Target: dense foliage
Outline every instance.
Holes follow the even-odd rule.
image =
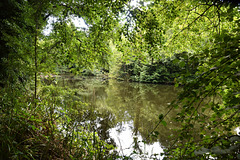
[[[131,1],[124,0],[108,1],[87,1],[63,0],[59,1],[43,0],[2,0],[0,4],[0,38],[1,53],[0,58],[0,125],[1,159],[94,159],[115,159],[119,156],[113,152],[109,152],[113,147],[100,139],[91,126],[84,124],[85,104],[75,96],[76,92],[70,89],[54,85],[57,74],[67,71],[78,74],[89,69],[100,69],[109,72],[109,76],[116,77],[121,80],[155,83],[175,83],[175,87],[182,86],[183,90],[176,101],[172,102],[167,113],[159,116],[160,123],[166,125],[164,119],[168,113],[175,110],[179,111],[175,120],[181,124],[175,139],[165,151],[165,159],[207,159],[211,157],[218,159],[239,159],[240,154],[239,145],[240,137],[233,130],[239,127],[240,89],[240,56],[239,52],[240,40],[240,21],[239,4],[234,1],[216,0],[212,1],[196,0],[180,1],[176,0],[150,1],[138,1],[133,5]],[[82,18],[86,24],[88,28],[77,28],[72,21],[72,17]],[[44,34],[44,30],[48,24],[53,28],[48,35]]]
[[[111,25],[117,22],[114,18],[125,3],[124,1],[117,1],[109,3],[108,1],[97,2],[91,1],[78,2],[74,1],[52,1],[48,0],[34,1],[10,1],[6,0],[0,2],[1,10],[1,70],[0,77],[1,91],[0,95],[1,99],[0,104],[1,108],[0,139],[1,144],[0,155],[0,159],[108,159],[106,158],[115,159],[117,155],[113,152],[109,153],[114,147],[101,140],[91,125],[83,125],[86,104],[82,103],[75,95],[74,90],[69,90],[68,88],[58,87],[54,85],[55,74],[60,73],[63,67],[72,68],[75,73],[86,68],[91,68],[94,64],[105,65],[108,55],[107,40],[111,32]],[[83,18],[89,26],[88,30],[77,29],[70,21],[71,14]],[[43,34],[43,30],[51,17],[56,19],[53,25],[53,30],[51,34],[47,36]]]

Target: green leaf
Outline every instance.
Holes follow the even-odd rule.
[[[175,83],[174,85],[176,88],[179,87],[179,83]]]
[[[184,66],[185,68],[185,62],[183,61],[182,60],[179,64],[179,66],[183,68]]]
[[[165,126],[168,124],[163,120],[163,121],[160,122]]]
[[[156,135],[159,135],[159,132],[158,131],[154,131],[155,136]]]
[[[164,114],[160,114],[159,116],[159,120],[162,120],[164,116],[162,115]]]

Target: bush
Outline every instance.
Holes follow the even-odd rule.
[[[41,88],[39,99],[35,106],[32,100],[30,94],[23,94],[16,97],[16,94],[10,94],[11,92],[6,89],[2,89],[0,96],[1,100],[0,105],[1,105],[0,116],[0,138],[1,146],[0,159],[106,159],[116,157],[116,153],[109,153],[114,147],[100,139],[97,133],[90,130],[90,128],[79,122],[83,121],[84,108],[85,104],[78,100],[74,95],[75,91],[51,85]]]
[[[122,80],[126,80],[138,82],[151,83],[155,83],[172,84],[174,83],[174,79],[178,77],[181,73],[189,74],[189,78],[193,78],[194,77],[190,77],[196,72],[196,69],[195,69],[197,65],[193,66],[190,67],[190,66],[187,61],[180,57],[180,55],[177,55],[171,59],[169,58],[165,58],[158,61],[152,64],[145,64],[138,61],[134,61],[126,65],[127,64],[122,64],[122,65],[119,72],[118,73],[118,77]]]

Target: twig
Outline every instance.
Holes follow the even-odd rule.
[[[149,139],[150,136],[157,128],[167,115],[171,112],[174,107],[174,105],[172,105],[172,106],[168,111],[163,117],[161,120],[160,119],[158,123],[153,130],[149,133],[147,138],[145,139]]]
[[[190,23],[189,22],[188,26],[182,29],[174,36],[170,42],[171,43],[180,33],[189,28],[190,28],[191,25],[195,23],[198,19],[204,15],[213,5],[210,5],[205,11],[196,18]]]

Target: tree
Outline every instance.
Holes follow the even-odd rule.
[[[187,48],[186,43],[192,44],[191,50],[197,53],[196,55],[200,61],[196,74],[196,78],[189,81],[185,79],[186,73],[182,77],[183,91],[176,102],[173,102],[171,110],[175,107],[182,109],[175,120],[182,123],[176,139],[166,151],[168,159],[187,159],[191,158],[198,159],[202,159],[209,158],[210,156],[222,159],[236,159],[239,155],[239,136],[232,130],[239,126],[239,66],[240,63],[239,54],[239,23],[238,16],[239,18],[239,6],[234,6],[233,4],[220,1],[212,2],[196,2],[196,4],[186,16],[191,17],[184,20],[189,21],[172,37],[170,45],[175,46],[174,40],[178,43],[182,44],[182,48]],[[208,35],[208,45],[198,48],[194,48],[195,43],[199,44],[199,39],[192,41],[192,30],[196,35],[196,29],[200,26],[207,27],[206,29],[200,28],[203,36]],[[190,41],[184,40],[183,44],[181,36],[190,37]],[[195,4],[191,0],[190,5]],[[212,28],[211,32],[207,31]]]
[[[0,33],[1,39],[0,43],[1,49],[0,65],[1,89],[0,95],[1,115],[1,137],[2,152],[6,152],[2,158],[44,158],[47,153],[55,158],[64,158],[59,155],[52,154],[59,149],[63,153],[68,153],[69,159],[73,154],[77,157],[85,156],[82,149],[71,149],[84,141],[73,143],[77,136],[94,138],[93,145],[89,140],[88,143],[93,147],[88,150],[90,157],[94,155],[95,134],[84,134],[78,126],[68,127],[74,124],[74,116],[75,110],[80,117],[79,111],[65,107],[61,100],[62,96],[69,100],[69,106],[74,107],[84,105],[79,102],[73,103],[74,91],[63,91],[53,86],[41,86],[39,82],[39,74],[56,73],[56,68],[66,66],[76,72],[98,65],[107,68],[111,59],[110,41],[117,42],[116,37],[121,41],[114,46],[123,52],[118,55],[123,66],[136,75],[145,80],[146,72],[153,72],[152,68],[161,67],[148,77],[148,82],[154,80],[167,69],[165,61],[176,64],[186,71],[178,77],[178,84],[184,85],[183,90],[176,102],[173,102],[169,112],[175,107],[181,109],[176,120],[182,124],[177,138],[166,151],[168,158],[188,159],[198,157],[203,158],[212,157],[233,159],[239,157],[239,136],[233,133],[232,129],[239,126],[239,68],[240,64],[239,49],[239,3],[225,0],[203,1],[188,0],[184,1],[148,1],[149,5],[144,5],[144,1],[139,2],[143,4],[136,7],[129,7],[127,0],[105,1],[82,1],[66,0],[58,1],[42,0],[38,1],[28,0],[1,1],[1,16]],[[88,26],[87,30],[78,30],[68,18],[73,15],[82,18]],[[75,134],[68,134],[61,142],[56,140],[56,136],[62,137],[62,131],[58,130],[56,123],[61,123],[63,119],[69,120],[63,126]],[[47,23],[49,17],[56,17],[56,21],[53,25],[54,29],[49,36],[44,36],[42,32]],[[58,113],[54,112],[58,105],[63,107],[64,111]],[[124,11],[126,16],[126,25],[121,20]],[[199,136],[191,130],[195,128],[200,132]],[[54,147],[55,142],[59,143],[60,148]],[[195,71],[189,72],[191,64]],[[140,68],[141,74],[137,73],[136,69]],[[40,126],[45,129],[41,130],[35,129]],[[45,144],[35,147],[34,144]],[[177,66],[169,65],[171,69]],[[166,116],[160,116],[161,121]],[[66,148],[61,146],[68,144]],[[33,134],[38,136],[33,138]],[[65,150],[70,149],[70,153]]]
[[[140,41],[143,39],[141,47],[146,46],[150,44],[151,48],[156,45],[160,49],[161,53],[169,54],[170,56],[175,55],[174,63],[178,63],[182,67],[186,66],[186,71],[178,79],[178,84],[183,85],[184,89],[176,102],[173,102],[169,112],[179,107],[181,111],[176,118],[176,121],[183,123],[179,131],[179,135],[166,152],[168,158],[176,159],[203,158],[214,157],[221,158],[236,159],[239,154],[239,136],[231,130],[239,126],[239,35],[239,21],[237,17],[239,17],[239,4],[232,1],[190,1],[157,1],[148,6],[148,10],[143,6],[130,12],[136,22],[131,24],[136,27],[134,31],[126,30],[132,34],[126,34],[130,42],[135,46],[140,43],[136,40],[138,36]],[[191,64],[197,64],[195,72],[188,71]],[[152,37],[154,31],[158,37],[163,37],[159,39]],[[200,134],[195,134],[197,129]],[[143,37],[138,35],[144,35]]]
[[[91,159],[96,156],[105,157],[109,154],[101,155],[107,150],[112,147],[97,138],[96,134],[83,132],[81,126],[72,125],[76,119],[69,115],[76,113],[79,117],[81,113],[73,111],[72,107],[81,106],[85,105],[75,100],[67,105],[71,108],[66,108],[65,104],[59,100],[65,96],[65,99],[71,99],[68,97],[74,97],[73,92],[66,89],[55,87],[53,85],[47,86],[40,85],[39,75],[43,73],[53,73],[56,63],[61,65],[67,63],[68,57],[61,59],[65,53],[71,53],[75,63],[83,62],[83,59],[78,61],[77,56],[80,44],[77,35],[88,44],[88,40],[92,41],[85,49],[87,53],[84,53],[86,57],[95,57],[87,62],[92,62],[101,61],[100,57],[105,58],[107,42],[103,35],[107,35],[113,24],[119,11],[124,5],[126,1],[115,1],[110,3],[110,1],[81,1],[51,1],[47,0],[35,1],[30,0],[24,1],[12,0],[14,1],[1,1],[1,49],[1,71],[0,75],[1,79],[0,105],[1,121],[0,129],[1,153],[1,159],[27,159],[64,158],[69,159],[74,156],[78,159],[83,157]],[[90,33],[77,32],[73,40],[70,36],[74,34],[74,27],[65,22],[71,14],[84,18],[89,26]],[[61,26],[56,30],[60,31],[54,36],[44,37],[42,31],[51,16],[56,17],[60,17],[58,21]],[[57,124],[62,125],[65,130],[70,130],[72,134],[64,137],[63,130],[56,128]],[[89,154],[86,156],[83,148],[78,147],[86,144],[92,147],[86,147]],[[102,34],[103,29],[107,32],[102,35],[95,37],[93,42],[94,33]],[[61,106],[62,110],[55,115],[56,106]],[[94,150],[94,146],[100,148],[99,156]],[[93,64],[84,64],[84,67],[94,65]],[[87,137],[87,143],[82,141]],[[69,121],[63,124],[64,119]],[[104,15],[109,13],[109,18]],[[90,141],[93,137],[95,142]],[[59,52],[62,48],[64,52]],[[87,37],[91,34],[91,38]]]

